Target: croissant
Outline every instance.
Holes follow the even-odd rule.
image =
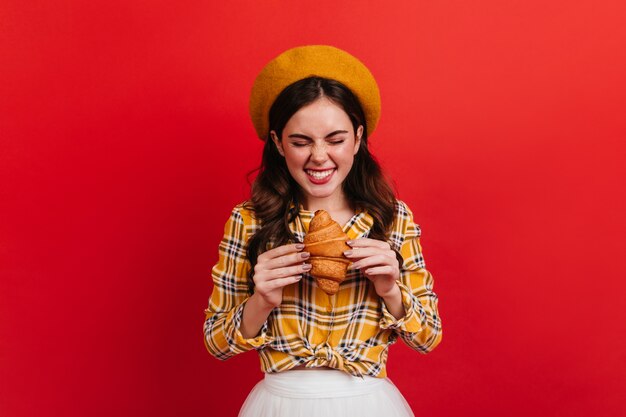
[[[338,293],[340,283],[345,280],[348,266],[351,262],[342,253],[350,248],[346,243],[348,237],[343,231],[339,224],[333,220],[325,210],[317,210],[313,218],[310,223],[308,232],[304,238],[305,250],[310,253],[310,262],[312,266],[310,273],[314,277],[319,288],[330,295]]]

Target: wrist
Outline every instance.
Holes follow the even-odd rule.
[[[276,306],[272,304],[267,302],[260,294],[255,292],[252,295],[248,301],[248,303],[252,303],[255,307],[256,311],[262,314],[268,315]]]
[[[395,283],[393,289],[392,289],[382,297],[383,301],[386,306],[388,311],[394,318],[394,319],[398,320],[405,316],[406,312],[404,307],[402,303],[402,293],[397,283]]]
[[[393,287],[382,294],[378,295],[386,301],[401,300],[402,297],[400,288],[397,283],[398,282],[394,282]]]
[[[263,299],[262,297],[257,294],[253,294],[247,301],[244,308],[243,315],[239,330],[244,339],[250,339],[259,336],[265,322],[273,309],[273,307],[269,306]]]

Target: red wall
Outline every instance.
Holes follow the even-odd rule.
[[[425,357],[397,343],[390,352],[389,373],[419,416],[626,416],[624,275],[626,92],[626,8],[621,1],[465,1],[317,2],[6,1],[0,2],[0,416],[234,416],[249,390],[262,377],[255,352],[220,363],[204,350],[201,328],[222,228],[232,206],[247,196],[245,174],[259,162],[261,145],[246,114],[249,89],[262,65],[285,48],[308,43],[329,43],[360,56],[379,81],[383,102],[382,121],[372,139],[373,148],[422,226],[424,251],[439,297],[445,337],[438,349]]]

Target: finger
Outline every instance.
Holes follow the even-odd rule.
[[[388,265],[397,267],[398,265],[397,259],[382,255],[377,255],[363,258],[351,264],[349,268],[352,269],[361,269],[368,268],[376,266],[384,266]]]
[[[273,280],[272,281],[267,283],[267,287],[271,290],[287,286],[288,285],[299,282],[302,278],[302,275],[294,275],[296,276],[291,276],[277,279]]]
[[[387,265],[388,266],[378,266],[367,269],[364,273],[366,276],[370,277],[372,276],[383,275],[387,276],[392,275],[395,273],[395,269],[391,266]]]
[[[350,250],[344,252],[344,255],[348,258],[352,260],[357,260],[366,257],[378,255],[382,255],[387,256],[391,258],[395,258],[395,252],[388,249],[383,249],[379,247],[357,247]]]
[[[295,243],[293,244],[289,244],[280,246],[269,250],[261,254],[259,258],[263,257],[265,259],[271,259],[291,253],[300,252],[305,246],[301,243]]]
[[[358,239],[350,240],[345,243],[354,248],[359,247],[375,247],[388,250],[391,248],[388,242],[385,242],[380,240],[368,238],[360,238]]]
[[[310,256],[310,252],[297,252],[295,253],[291,253],[271,259],[263,263],[262,267],[266,270],[270,270],[278,268],[283,267],[291,266],[306,261]]]
[[[311,264],[300,264],[302,265],[293,266],[282,268],[274,269],[270,271],[266,271],[268,281],[269,280],[273,280],[290,276],[300,274],[304,272],[308,271],[312,268]]]

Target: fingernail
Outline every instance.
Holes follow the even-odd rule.
[[[301,275],[297,275],[296,277],[296,281],[297,279],[298,281],[302,279],[303,276]]]
[[[312,267],[312,265],[310,264],[304,264],[303,266],[302,264],[302,269],[306,271],[306,270],[310,270]]]
[[[356,263],[351,263],[353,264],[350,264],[349,268],[352,269],[359,269],[360,267],[361,266]]]
[[[301,252],[301,259],[302,257],[304,259],[309,258],[310,254],[309,252]]]
[[[305,245],[301,243],[299,243],[295,245],[296,249],[304,249]]]
[[[347,244],[351,246],[353,246],[351,245],[355,242],[353,240],[350,240],[346,241]]]
[[[346,250],[348,251],[344,251],[343,254],[346,256],[351,256],[353,252],[352,250]]]

